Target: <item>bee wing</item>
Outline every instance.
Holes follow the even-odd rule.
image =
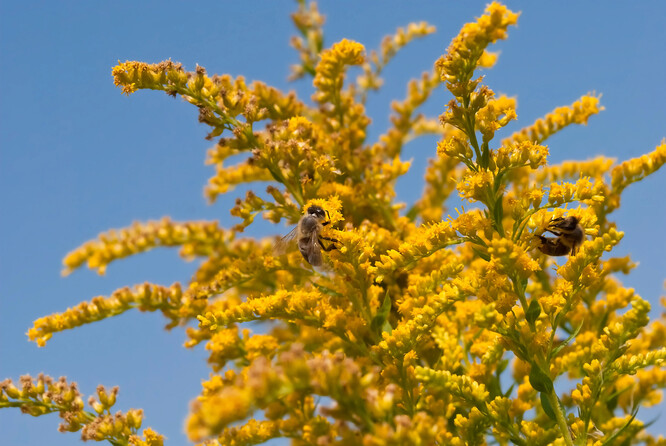
[[[275,255],[281,255],[287,252],[290,246],[296,237],[298,233],[298,226],[293,228],[290,232],[277,241],[274,247],[273,251]]]
[[[304,253],[301,251],[306,259],[311,265],[316,267],[322,265],[322,260],[321,247],[319,243],[318,235],[317,231],[313,231],[310,241],[307,246]]]
[[[575,230],[577,225],[577,221],[572,218],[564,218],[560,217],[555,219],[550,222],[549,227],[552,228],[556,228],[565,231],[571,231]]]

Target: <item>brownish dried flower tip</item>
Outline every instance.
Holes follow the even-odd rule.
[[[148,428],[143,431],[143,437],[137,433],[142,425],[143,411],[131,409],[125,414],[118,412],[112,416],[110,411],[116,400],[119,387],[115,387],[109,392],[102,386],[97,387],[97,398],[90,396],[89,403],[97,414],[84,410],[83,398],[74,382],[68,383],[65,377],[55,380],[40,373],[36,379],[28,375],[20,377],[20,389],[16,388],[10,379],[0,383],[0,407],[19,407],[22,412],[35,416],[58,412],[63,421],[58,428],[62,432],[72,432],[81,431],[81,440],[108,441],[112,444],[128,444],[144,446],[161,446],[164,438]]]

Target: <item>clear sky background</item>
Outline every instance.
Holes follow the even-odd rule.
[[[161,249],[111,264],[105,277],[86,269],[62,279],[60,262],[66,253],[103,231],[169,215],[175,220],[220,220],[225,228],[235,224],[228,211],[243,190],[236,190],[208,207],[201,190],[215,169],[204,165],[207,126],[197,123],[197,108],[159,92],[141,91],[127,98],[114,86],[110,72],[119,59],[155,62],[170,58],[194,70],[196,62],[212,73],[239,75],[284,89],[295,89],[301,99],[310,100],[311,80],[287,83],[289,65],[297,62],[297,55],[288,45],[294,32],[289,16],[296,4],[285,0],[176,2],[0,1],[0,265],[0,379],[43,372],[77,381],[83,394],[92,394],[98,384],[121,387],[116,409],[144,408],[144,424],[167,436],[167,445],[187,444],[182,427],[191,400],[199,393],[201,380],[209,377],[204,348],[185,350],[183,329],[164,332],[165,321],[160,314],[134,312],[55,335],[45,348],[39,348],[24,335],[34,320],[127,285],[149,282],[166,285],[189,278],[196,265],[182,263],[175,250]],[[530,123],[558,106],[570,104],[587,92],[603,93],[604,112],[591,118],[588,127],[571,127],[548,141],[551,162],[605,155],[623,160],[652,151],[666,135],[666,1],[628,2],[538,2],[507,0],[509,8],[522,12],[518,26],[509,29],[509,39],[490,49],[502,51],[496,68],[487,72],[486,82],[494,91],[518,97],[518,122],[498,138]],[[385,70],[385,89],[369,97],[368,110],[373,121],[369,142],[387,128],[390,100],[405,97],[407,81],[430,69],[463,24],[482,14],[486,1],[365,1],[322,1],[319,9],[326,15],[325,46],[347,37],[359,41],[369,49],[378,48],[381,38],[412,21],[426,20],[437,27],[437,33],[407,46]],[[613,215],[625,237],[613,255],[630,254],[641,265],[623,281],[653,303],[654,316],[665,276],[666,168],[624,192],[622,208]],[[47,444],[56,446],[80,443],[79,434],[57,433],[58,415],[33,418],[11,409],[0,411],[0,443],[7,446]],[[399,200],[411,203],[420,195],[426,159],[435,153],[434,139],[414,140],[405,149],[404,158],[415,160],[410,175],[399,182]],[[450,98],[443,87],[424,110],[433,117],[439,115]],[[252,235],[276,235],[289,229],[264,225],[248,231]],[[651,429],[652,433],[666,431],[664,415]],[[663,402],[649,417],[665,411]]]

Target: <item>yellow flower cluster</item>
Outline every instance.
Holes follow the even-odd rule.
[[[439,156],[429,160],[429,163],[424,176],[425,186],[422,196],[414,205],[406,215],[415,217],[419,214],[424,222],[435,222],[441,220],[445,211],[444,204],[456,187],[458,180],[461,175],[461,169],[458,168],[459,161],[455,157],[443,156]]]
[[[322,328],[330,328],[345,329],[345,315],[343,310],[326,303],[323,294],[318,291],[302,291],[296,294],[281,289],[276,294],[254,298],[227,310],[215,313],[208,312],[204,315],[198,316],[201,326],[209,328],[213,332],[221,327],[236,323],[256,320],[277,319],[289,319],[298,317],[298,319]]]
[[[274,199],[275,203],[263,199],[251,191],[247,191],[245,200],[237,199],[236,204],[230,211],[231,215],[242,219],[243,221],[232,228],[235,232],[241,232],[254,221],[255,216],[262,212],[267,219],[275,223],[279,222],[284,218],[291,220],[296,219],[299,212],[299,208],[290,198],[290,193],[285,191],[281,191],[272,186],[268,186],[266,191]]]
[[[519,246],[515,245],[511,240],[495,238],[489,244],[488,249],[488,253],[491,257],[491,262],[495,261],[499,265],[501,265],[501,270],[505,275],[515,271],[518,275],[524,279],[530,277],[532,273],[540,269],[539,264],[528,255],[526,251]]]
[[[315,76],[313,82],[317,92],[312,99],[320,103],[331,103],[337,106],[338,99],[343,85],[346,66],[357,65],[364,63],[364,46],[358,43],[344,39],[336,44],[330,49],[325,49],[320,55],[320,60],[315,69]]]
[[[293,80],[301,78],[307,74],[314,75],[315,66],[319,57],[319,54],[323,48],[323,25],[326,18],[319,13],[316,3],[312,2],[306,5],[306,2],[300,1],[298,11],[291,15],[293,23],[299,32],[301,36],[294,36],[291,40],[291,45],[299,53],[300,59],[300,65],[292,65],[290,79]]]
[[[166,287],[147,283],[131,288],[125,287],[115,291],[108,297],[99,296],[94,298],[89,302],[83,302],[74,307],[68,309],[62,313],[58,313],[37,319],[27,333],[29,339],[36,342],[40,347],[45,345],[55,332],[59,332],[118,315],[135,308],[141,311],[161,311],[170,321],[169,326],[175,326],[183,319],[192,318],[197,314],[198,308],[186,305],[183,301],[180,284],[176,283],[170,287]]]
[[[617,372],[621,374],[633,375],[637,373],[639,369],[646,368],[653,365],[662,365],[666,360],[666,347],[662,347],[661,349],[648,352],[647,354],[631,355],[626,355],[619,358],[613,365]]]
[[[163,311],[169,327],[186,326],[186,348],[206,348],[211,374],[193,404],[185,428],[190,440],[209,445],[247,445],[288,437],[296,444],[405,445],[464,444],[658,444],[637,418],[638,407],[656,404],[666,383],[666,313],[650,322],[649,305],[615,276],[635,267],[630,257],[613,257],[611,253],[624,235],[609,218],[626,186],[656,172],[666,161],[664,142],[653,153],[618,164],[604,157],[549,166],[546,139],[571,124],[583,124],[602,109],[598,96],[586,95],[499,142],[497,137],[516,116],[516,99],[495,94],[474,71],[492,66],[498,56],[487,51],[517,21],[518,15],[496,1],[474,22],[464,25],[434,69],[409,83],[406,98],[393,104],[390,128],[375,141],[368,141],[370,119],[364,107],[367,93],[381,86],[380,74],[399,49],[434,30],[424,22],[401,28],[366,59],[363,45],[345,39],[324,49],[323,19],[314,3],[302,1],[293,19],[301,36],[291,41],[301,57],[293,77],[312,76],[314,106],[258,82],[247,85],[242,77],[208,76],[201,66],[190,72],[170,60],[156,65],[126,61],[113,69],[115,82],[126,94],[149,88],[180,96],[198,108],[198,119],[212,127],[208,138],[218,138],[206,161],[217,169],[205,190],[210,201],[240,185],[251,185],[230,211],[237,224],[228,230],[213,222],[148,222],[105,233],[65,257],[65,274],[85,264],[103,274],[110,262],[160,246],[181,248],[182,257],[203,260],[189,281],[167,287],[149,284],[126,288],[36,321],[27,336],[42,346],[54,333],[129,311]],[[99,390],[88,415],[75,388],[65,386],[29,395],[31,387],[48,386],[43,378],[20,391],[7,381],[0,386],[0,407],[20,407],[32,414],[67,411],[67,429],[83,430],[87,439],[123,439],[115,444],[160,445],[163,438],[147,428],[139,438],[140,410],[113,416],[109,411],[117,391]],[[437,153],[426,170],[424,193],[408,208],[395,201],[397,181],[411,166],[401,158],[403,147],[412,139],[427,133],[438,135]],[[438,120],[420,113],[420,108],[442,83],[454,96]],[[257,218],[292,225],[263,240],[238,235]],[[466,203],[455,217],[442,218],[454,189]],[[352,65],[360,65],[363,73],[356,83],[345,80]],[[321,261],[313,262],[299,250],[321,254]]]
[[[357,82],[359,89],[363,95],[363,102],[365,102],[365,95],[368,90],[377,90],[381,87],[383,83],[380,77],[382,71],[395,56],[398,51],[415,39],[426,36],[435,32],[435,27],[430,25],[426,22],[411,23],[405,28],[398,28],[394,35],[387,36],[383,39],[379,53],[376,51],[372,51],[368,60],[363,65],[364,74],[358,77]]]
[[[259,245],[247,240],[240,240],[232,245],[229,255],[221,255],[213,260],[210,265],[206,265],[211,274],[201,274],[192,281],[184,296],[189,299],[205,299],[221,294],[234,287],[252,289],[255,285],[257,274],[261,274],[263,279],[281,277],[285,284],[304,274],[296,255],[290,255],[286,259],[273,257],[273,245],[267,241]]]
[[[572,124],[582,124],[586,125],[590,116],[597,114],[605,108],[599,105],[600,97],[592,95],[585,95],[569,106],[558,107],[544,117],[539,119],[532,125],[521,130],[502,141],[502,145],[527,141],[539,144],[557,132]]]
[[[112,444],[123,444],[135,446],[162,446],[164,438],[149,427],[143,430],[143,436],[136,434],[142,425],[143,411],[139,409],[131,409],[124,414],[121,412],[111,415],[111,408],[115,405],[119,387],[115,387],[109,392],[102,385],[97,388],[97,398],[90,396],[89,404],[95,413],[84,410],[85,405],[76,383],[70,383],[63,377],[56,381],[51,377],[41,374],[34,378],[28,375],[20,377],[20,388],[15,386],[10,379],[0,382],[0,407],[19,407],[22,412],[35,416],[40,416],[57,411],[63,420],[59,427],[61,432],[74,432],[81,431],[81,440],[108,441]]]
[[[388,250],[387,253],[380,256],[381,261],[376,263],[377,272],[379,273],[377,280],[382,281],[384,275],[395,270],[412,266],[416,262],[421,259],[429,256],[441,249],[461,242],[462,240],[456,236],[456,232],[449,222],[441,222],[434,224],[426,225],[412,236],[397,249]]]
[[[648,175],[657,171],[666,161],[666,139],[652,152],[644,155],[638,158],[631,159],[624,162],[619,165],[614,167],[611,173],[611,184],[614,192],[619,193],[630,184],[639,181]]]
[[[479,384],[468,377],[455,375],[447,371],[442,371],[434,370],[422,367],[417,367],[415,371],[417,379],[425,383],[430,384],[436,389],[442,389],[463,400],[469,404],[478,405],[484,404],[489,394],[484,385]]]
[[[223,378],[215,377],[204,384],[204,391],[194,404],[193,411],[187,422],[187,429],[195,442],[217,433],[220,444],[226,444],[230,440],[237,441],[245,437],[253,441],[263,441],[279,434],[295,437],[314,439],[344,437],[353,438],[355,434],[343,426],[333,426],[325,417],[316,415],[314,401],[303,392],[311,392],[331,398],[339,404],[339,410],[362,423],[369,423],[371,414],[382,415],[383,410],[392,408],[385,398],[391,398],[390,390],[382,394],[367,393],[378,378],[377,367],[371,374],[363,375],[360,367],[352,360],[339,353],[333,354],[326,351],[316,355],[309,354],[303,349],[303,345],[293,344],[291,348],[281,353],[273,365],[264,358],[259,358],[238,373],[228,371]],[[261,424],[252,419],[244,428],[227,427],[231,422],[244,419],[256,409],[263,410],[268,421]],[[360,396],[376,403],[372,406],[358,406],[353,404]],[[335,414],[336,409],[331,409],[330,416]]]
[[[275,89],[255,81],[249,88],[242,76],[235,79],[228,75],[208,77],[203,67],[197,67],[196,72],[186,72],[180,64],[169,60],[156,64],[149,64],[133,61],[120,62],[112,71],[115,85],[121,87],[123,92],[128,95],[140,89],[149,89],[165,91],[170,96],[180,95],[186,100],[199,108],[199,121],[208,124],[213,130],[206,136],[210,139],[220,135],[226,130],[234,131],[239,147],[250,148],[256,145],[255,137],[252,127],[253,123],[267,119],[279,120],[299,115],[304,105],[291,93],[286,95]]]
[[[490,141],[494,136],[496,131],[505,126],[511,121],[517,119],[516,110],[516,103],[515,99],[503,96],[493,99],[489,99],[484,107],[480,108],[476,114],[476,124],[483,137],[484,142]]]
[[[460,293],[453,287],[449,287],[437,295],[430,297],[428,303],[413,311],[410,319],[403,321],[390,331],[390,335],[387,331],[382,333],[383,339],[377,346],[377,350],[381,350],[387,352],[397,358],[401,358],[411,350],[415,345],[422,341],[422,337],[428,335],[432,329],[438,317],[451,306],[451,301],[457,299]]]
[[[546,165],[548,153],[548,147],[531,142],[525,141],[517,143],[509,143],[499,148],[493,155],[493,160],[498,170],[505,170],[528,166],[533,170]]]
[[[384,156],[393,158],[399,155],[403,146],[410,137],[414,137],[416,132],[414,128],[416,123],[421,117],[415,114],[419,107],[426,102],[432,93],[441,83],[439,77],[434,73],[424,73],[420,80],[411,80],[408,85],[408,93],[406,98],[402,102],[395,101],[390,105],[394,113],[391,117],[391,126],[387,132],[378,138],[378,143],[373,146],[373,151]]]
[[[494,2],[487,6],[485,13],[475,22],[467,23],[453,40],[448,49],[446,55],[438,60],[437,65],[441,73],[442,80],[447,82],[449,90],[457,97],[462,97],[467,93],[472,91],[477,85],[467,85],[473,75],[474,69],[478,66],[488,66],[489,60],[483,58],[486,47],[490,44],[507,37],[507,28],[517,23],[518,15],[499,3]],[[478,84],[477,80],[472,84]]]
[[[112,230],[100,235],[98,239],[87,242],[75,250],[67,254],[63,261],[64,266],[63,275],[68,275],[85,263],[91,269],[96,269],[99,274],[105,274],[107,265],[116,260],[143,252],[161,246],[167,247],[180,246],[182,256],[188,258],[195,256],[207,256],[220,245],[226,244],[233,239],[233,234],[220,228],[216,222],[196,222],[176,223],[166,217],[159,221],[152,221],[145,223],[134,223],[131,227],[118,230]]]
[[[150,88],[157,85],[169,85],[174,92],[179,88],[184,88],[188,81],[188,75],[183,71],[182,64],[170,62],[170,60],[157,64],[147,64],[135,61],[120,62],[112,71],[114,78],[114,84],[117,86],[122,86],[123,93],[128,95],[135,92],[139,89],[146,88]]]
[[[548,200],[549,207],[556,207],[572,201],[591,202],[590,204],[597,202],[603,202],[605,198],[606,185],[601,181],[596,181],[592,183],[589,178],[582,177],[575,184],[569,183],[552,183],[549,188]]]
[[[256,181],[270,181],[272,178],[270,172],[248,161],[247,163],[237,165],[230,167],[225,167],[220,162],[216,167],[216,175],[209,179],[208,185],[205,192],[210,201],[214,201],[219,195],[231,191],[236,185]]]
[[[578,178],[582,176],[594,178],[602,178],[610,169],[615,160],[601,156],[587,161],[566,161],[557,165],[549,165],[535,172],[535,178],[538,183],[547,183],[572,178]]]
[[[557,270],[558,275],[564,279],[573,282],[577,282],[581,280],[584,269],[590,264],[596,261],[600,258],[604,251],[610,251],[623,237],[624,233],[611,228],[608,232],[597,238],[592,241],[588,241],[582,245],[580,253],[571,259]]]
[[[472,202],[479,201],[486,201],[488,197],[488,193],[494,182],[495,176],[489,171],[484,170],[479,172],[470,171],[466,171],[457,187],[460,197]]]

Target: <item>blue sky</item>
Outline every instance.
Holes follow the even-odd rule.
[[[287,83],[288,67],[298,59],[287,43],[294,31],[288,16],[296,3],[284,0],[238,2],[226,1],[10,2],[0,1],[0,83],[3,87],[0,104],[0,379],[42,372],[75,380],[87,396],[100,384],[121,386],[117,409],[144,408],[146,425],[167,436],[169,445],[187,444],[181,428],[190,402],[200,391],[200,381],[208,377],[204,350],[183,350],[184,333],[179,328],[167,333],[160,314],[132,313],[55,335],[44,349],[28,342],[25,333],[35,319],[124,286],[147,281],[166,285],[187,280],[196,265],[182,263],[174,250],[158,250],[112,264],[103,278],[85,269],[65,278],[60,277],[61,261],[67,252],[103,231],[169,215],[175,220],[220,220],[225,227],[235,224],[227,211],[243,190],[236,190],[208,207],[201,191],[214,169],[204,165],[207,127],[198,123],[195,107],[157,92],[140,91],[127,99],[113,84],[109,70],[119,60],[158,62],[169,57],[192,70],[198,62],[211,73],[228,73],[262,81],[282,89],[295,89],[303,100],[311,95],[310,81]],[[587,92],[601,93],[605,111],[591,118],[589,126],[571,128],[549,140],[551,162],[604,155],[624,160],[653,150],[666,134],[666,27],[666,3],[657,1],[631,2],[532,2],[507,1],[509,8],[522,12],[518,27],[510,29],[509,39],[494,47],[502,52],[497,66],[487,73],[486,81],[494,91],[518,97],[518,122],[510,131],[529,124],[555,107],[569,104]],[[368,111],[373,120],[370,142],[386,129],[391,99],[404,97],[406,81],[429,69],[464,23],[481,14],[486,2],[420,1],[323,1],[319,8],[327,17],[326,46],[345,37],[377,49],[382,37],[409,22],[425,20],[437,27],[438,33],[409,45],[385,71],[385,91],[370,97]],[[625,191],[622,208],[613,215],[626,236],[614,253],[629,254],[641,265],[623,281],[655,305],[664,291],[666,238],[664,234],[666,174],[662,171]],[[79,443],[79,434],[58,434],[56,415],[36,419],[5,409],[0,412],[0,437],[5,445],[66,445]],[[421,179],[426,159],[434,154],[434,140],[419,140],[406,147],[405,157],[414,159],[412,174],[400,183],[399,200],[411,203],[421,192]],[[440,114],[449,98],[442,90],[424,110],[432,116]],[[286,233],[285,228],[260,225],[251,235]],[[666,431],[653,425],[652,432]]]

